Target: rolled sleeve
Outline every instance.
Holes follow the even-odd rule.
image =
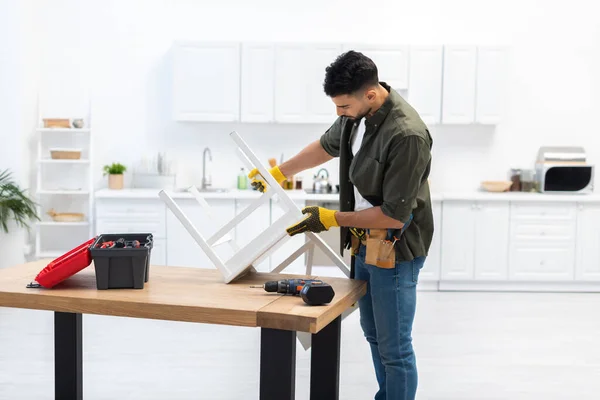
[[[381,207],[383,213],[388,216],[404,223],[408,222],[412,212],[417,206],[417,198],[425,172],[429,169],[431,159],[430,146],[424,138],[416,135],[409,135],[393,141],[390,147],[385,169],[383,183],[383,203]]]
[[[324,150],[330,155],[334,157],[339,157],[340,149],[342,128],[342,124],[341,117],[338,117],[331,127],[322,135],[320,139],[320,143]]]

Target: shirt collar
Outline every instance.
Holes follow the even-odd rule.
[[[383,121],[393,107],[394,103],[394,93],[391,88],[387,83],[383,82],[379,82],[381,86],[382,86],[390,93],[382,105],[373,115],[369,117],[365,117],[365,126],[371,126],[378,127]]]

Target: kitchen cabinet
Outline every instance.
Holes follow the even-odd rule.
[[[503,116],[506,96],[506,78],[508,66],[508,53],[506,48],[498,46],[445,46],[444,51],[442,114],[442,123],[449,124],[469,124],[473,123],[488,124],[496,124],[500,122]]]
[[[276,122],[301,123],[332,123],[337,117],[335,106],[331,100],[323,91],[323,84],[325,76],[325,68],[341,53],[341,45],[331,44],[313,44],[292,43],[288,44],[277,44],[275,51],[275,118]]]
[[[441,255],[441,244],[442,222],[442,202],[438,201],[432,201],[432,209],[434,221],[434,232],[431,245],[423,268],[420,272],[419,277],[419,281],[436,281],[440,279]]]
[[[576,263],[575,279],[582,281],[600,281],[600,204],[578,204],[577,218]]]
[[[177,42],[173,49],[173,112],[175,121],[238,121],[240,117],[240,43],[202,42]]]
[[[535,204],[519,202],[512,202],[511,207],[510,230],[510,261],[509,276],[511,280],[540,281],[573,280],[574,276],[576,225],[576,203],[551,203]]]
[[[235,227],[235,239],[238,246],[242,248],[262,233],[271,225],[270,210],[270,205],[268,201],[255,210]],[[256,201],[256,199],[237,199],[235,202],[235,215],[239,214],[250,205]],[[264,261],[254,266],[259,272],[270,272],[270,261],[268,257]]]
[[[442,111],[442,123],[449,124],[466,124],[473,123],[475,115],[475,101],[476,79],[477,57],[477,50],[476,46],[455,45],[453,46],[445,46],[444,51],[444,55]]]
[[[506,48],[498,46],[477,47],[477,70],[476,93],[475,116],[475,122],[483,124],[497,124],[501,122],[505,110],[506,92],[506,77],[508,69],[508,54]]]
[[[348,43],[343,45],[343,51],[354,50],[362,53],[371,59],[377,65],[379,80],[384,81],[397,91],[403,91],[409,88],[409,46],[397,45],[357,44]]]
[[[441,121],[442,99],[443,52],[443,46],[413,46],[410,48],[409,67],[408,94],[407,100],[417,111],[426,124],[439,124]]]
[[[271,43],[242,43],[241,88],[241,122],[274,122],[275,59],[275,45]]]
[[[298,234],[290,238],[278,248],[271,253],[270,260],[271,270],[275,269],[277,266],[287,258],[302,245],[304,244],[306,239],[304,234]],[[289,273],[304,274],[306,270],[305,263],[306,252],[286,267],[282,273]],[[278,202],[278,199],[273,198],[271,201],[271,223],[273,223],[285,214]],[[303,200],[295,200],[294,203],[301,209],[305,206],[306,202]]]
[[[509,225],[509,206],[506,202],[466,201],[449,201],[443,203],[442,222],[442,245],[441,280],[507,280],[508,261],[507,256]]]
[[[169,211],[166,218],[166,223],[168,235],[167,246],[167,262],[169,266],[181,266],[217,269],[204,251],[188,232],[173,213]],[[176,199],[176,202],[183,212],[193,223],[201,234],[207,239],[235,216],[235,203],[233,199],[206,199],[210,207],[211,218],[196,200],[191,199]],[[225,243],[214,248],[218,255],[223,261],[227,261],[234,253],[227,244]],[[233,230],[230,235],[236,235]]]

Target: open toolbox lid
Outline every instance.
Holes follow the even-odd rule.
[[[33,282],[27,285],[28,288],[42,287],[51,288],[90,265],[92,261],[92,256],[90,250],[90,246],[96,241],[97,236],[85,242],[49,263],[45,268],[40,271]]]

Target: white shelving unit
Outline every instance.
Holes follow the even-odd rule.
[[[42,221],[38,222],[36,226],[35,251],[36,258],[57,258],[94,236],[93,216],[94,206],[93,173],[92,169],[93,161],[93,138],[92,134],[90,112],[85,115],[64,116],[71,121],[71,128],[44,128],[43,119],[52,117],[40,115],[38,126],[36,130],[37,148],[36,171],[37,169],[36,188],[37,211]],[[81,149],[81,159],[72,160],[52,159],[50,153],[49,148],[72,148]],[[56,222],[47,213],[51,209],[58,213],[84,213],[84,221],[79,222]],[[73,128],[72,119],[82,118],[84,122],[83,128]]]

